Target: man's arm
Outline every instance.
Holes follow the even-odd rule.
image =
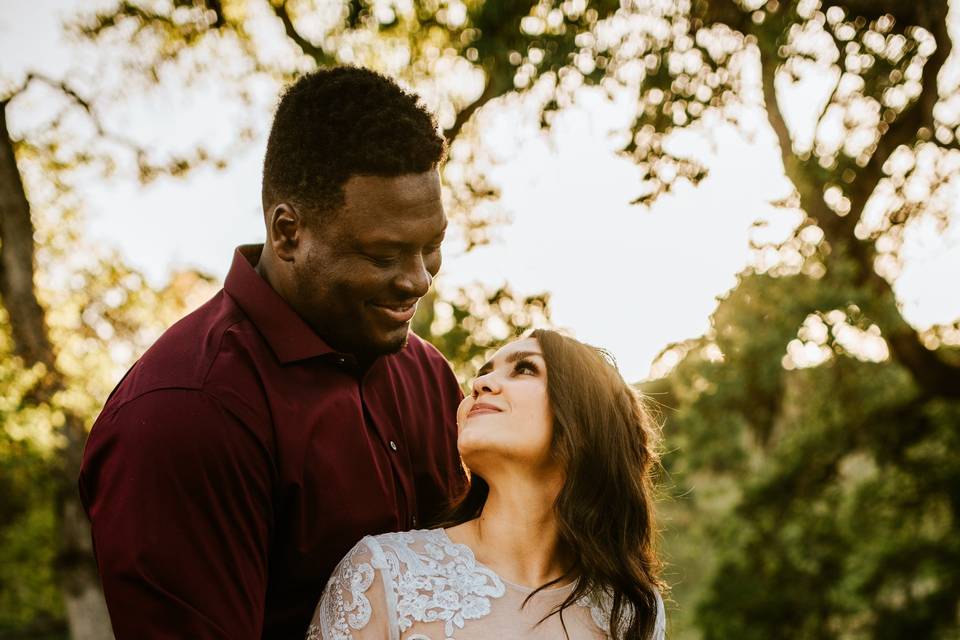
[[[457,443],[459,428],[456,421],[457,411],[460,403],[463,399],[464,395],[459,383],[449,363],[444,361],[446,374],[445,384],[447,388],[446,395],[452,405],[453,420],[447,427],[447,434],[450,444],[450,462],[448,480],[448,496],[451,501],[460,496],[466,488],[467,482],[466,474],[461,460]]]
[[[452,503],[463,494],[467,484],[467,480],[457,446],[458,428],[456,421],[457,409],[463,397],[463,393],[451,366],[433,345],[426,344],[431,352],[434,375],[440,394],[434,401],[440,404],[438,409],[444,418],[440,425],[440,432],[430,436],[435,438],[434,445],[438,456],[436,461],[439,465],[439,476],[441,484],[437,495],[428,495],[427,500],[420,502],[424,524],[434,524],[449,508]]]
[[[80,493],[92,524],[94,546],[108,606],[117,640],[174,638],[247,640],[260,639],[263,622],[272,513],[273,466],[267,443],[213,397],[199,390],[167,389],[149,392],[113,410],[108,408],[95,424],[86,447],[80,478]]]

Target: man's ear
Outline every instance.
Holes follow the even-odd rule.
[[[273,206],[267,215],[267,240],[271,246],[274,254],[282,261],[293,261],[304,231],[305,220],[292,204],[282,202]]]

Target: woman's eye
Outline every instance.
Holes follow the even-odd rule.
[[[524,373],[536,375],[539,372],[536,366],[530,362],[524,361],[519,361],[515,366],[514,371],[517,373]]]

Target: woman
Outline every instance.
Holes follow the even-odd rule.
[[[659,563],[653,552],[654,527],[651,472],[656,462],[654,427],[636,395],[601,351],[552,331],[539,330],[502,348],[483,366],[458,411],[458,447],[472,478],[468,492],[453,508],[445,527],[364,537],[341,561],[328,583],[307,636],[308,640],[361,639],[454,640],[533,638],[611,638],[631,640],[663,639],[664,617],[659,591]]]

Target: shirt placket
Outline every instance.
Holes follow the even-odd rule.
[[[413,476],[409,452],[402,434],[399,411],[394,407],[388,406],[383,397],[377,390],[375,382],[375,374],[369,372],[360,385],[365,417],[372,422],[373,429],[378,435],[388,459],[393,474],[398,520],[398,527],[402,529],[415,528],[418,524],[415,511],[415,497],[412,479]]]

